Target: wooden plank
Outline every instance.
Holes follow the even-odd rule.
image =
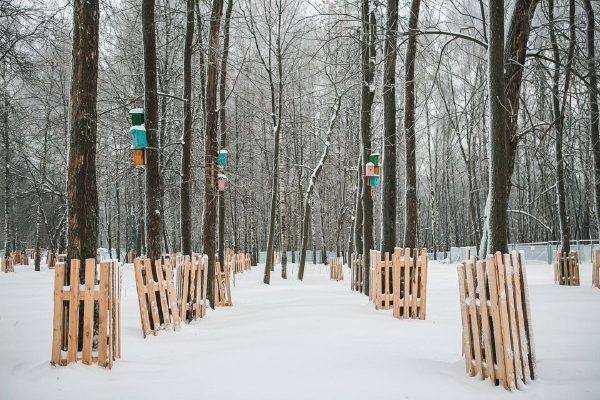
[[[426,320],[427,293],[427,286],[428,264],[428,257],[427,250],[423,249],[421,253],[421,267],[420,290],[420,300],[419,315],[421,320]]]
[[[465,265],[465,270],[467,286],[468,298],[467,302],[469,310],[473,343],[473,349],[476,366],[476,373],[481,379],[485,379],[484,371],[482,365],[481,342],[476,301],[476,296],[474,284],[473,271],[474,267],[473,262],[469,260]]]
[[[69,332],[68,330],[67,363],[78,361],[77,360],[78,341],[79,327],[79,286],[80,278],[79,280],[80,268],[80,260],[70,260],[71,265],[70,276],[70,295],[68,320]]]
[[[462,348],[465,359],[465,367],[466,371],[470,376],[474,376],[473,366],[472,361],[473,357],[472,352],[472,337],[470,329],[470,321],[467,303],[466,280],[465,264],[461,263],[457,268],[459,285],[460,302],[462,326]]]
[[[524,316],[527,338],[529,359],[528,360],[530,375],[530,379],[535,380],[536,358],[533,334],[533,326],[531,316],[527,278],[524,254],[523,252],[519,252],[519,260],[521,275],[521,288],[524,307]]]
[[[520,359],[521,357],[518,332],[517,327],[513,283],[513,269],[511,259],[509,254],[504,254],[503,256],[505,273],[505,279],[507,294],[507,302],[509,318],[511,343],[513,355],[513,362],[515,386],[519,386],[519,380],[522,380],[523,374],[521,368],[521,363]]]
[[[387,310],[391,309],[390,308],[390,281],[391,275],[390,277],[391,268],[390,257],[389,252],[385,252],[384,255],[384,298],[385,303],[383,307]]]
[[[232,298],[231,285],[231,271],[230,267],[225,269],[225,284],[227,299],[226,301],[228,306],[233,306]]]
[[[170,310],[168,305],[167,298],[167,294],[166,287],[164,279],[164,273],[161,261],[156,259],[154,262],[154,266],[157,278],[157,282],[156,286],[161,307],[159,311],[160,311],[162,315],[163,326],[165,329],[171,326]]]
[[[575,266],[574,264],[575,274],[575,284],[578,286],[580,286],[580,277],[579,268],[580,264],[579,255],[576,251],[574,255],[575,261]]]
[[[156,296],[157,287],[156,283],[153,277],[151,261],[150,259],[144,259],[144,264],[146,276],[146,284],[148,291],[148,296],[150,307],[150,314],[152,318],[151,325],[151,330],[154,335],[156,335],[160,328],[160,318],[158,310],[157,301],[157,294]]]
[[[85,294],[83,320],[82,360],[84,364],[88,365],[92,363],[93,330],[94,326],[94,296],[95,278],[96,260],[92,258],[85,260]]]
[[[63,332],[63,313],[64,309],[63,306],[62,293],[64,285],[64,281],[65,263],[57,263],[55,267],[54,298],[53,327],[52,352],[51,357],[51,363],[54,365],[61,365],[61,356]]]
[[[407,248],[404,251],[404,290],[403,297],[401,300],[403,304],[403,318],[405,319],[409,318],[410,314],[410,304],[409,300],[410,286],[410,258],[411,250]]]
[[[512,279],[513,277],[513,286],[515,302],[516,316],[518,336],[518,344],[520,355],[522,378],[523,383],[528,383],[529,379],[528,352],[526,335],[525,330],[524,316],[521,287],[520,269],[520,265],[516,251],[511,252],[511,259],[513,270]]]
[[[180,296],[181,301],[180,302],[180,306],[181,310],[180,311],[181,319],[187,322],[191,321],[187,317],[188,303],[188,294],[190,274],[190,264],[189,259],[184,259],[183,268],[183,287],[182,292]]]
[[[411,318],[418,318],[418,290],[421,271],[421,264],[419,255],[419,251],[416,247],[413,252],[413,271],[411,285],[412,285],[411,292]]]
[[[485,375],[488,377],[495,383],[496,379],[495,372],[495,363],[493,355],[492,335],[489,320],[487,288],[488,286],[485,270],[485,261],[480,261],[475,264],[478,283],[478,289],[480,305],[479,309],[481,317],[481,325],[484,354],[482,357],[482,362],[485,361]]]
[[[147,305],[146,295],[148,292],[147,287],[144,282],[142,271],[142,261],[139,257],[134,260],[134,266],[136,285],[138,296],[140,314],[142,329],[144,339],[150,331],[149,312]]]
[[[401,254],[400,249],[396,248],[394,251],[392,258],[392,276],[393,282],[392,286],[393,294],[393,318],[400,318],[400,285],[401,261]]]
[[[496,371],[496,376],[499,382],[503,387],[507,387],[505,364],[503,353],[504,344],[501,329],[501,324],[498,285],[498,276],[496,264],[496,259],[491,254],[486,261],[486,267],[488,278],[488,282],[490,293],[490,304],[492,320],[492,331],[494,335],[494,349],[493,353],[495,361],[498,367]]]
[[[98,362],[99,366],[104,367],[107,365],[107,347],[111,347],[107,339],[112,336],[108,331],[109,325],[109,304],[110,264],[106,262],[101,262],[100,265],[99,288],[100,299],[99,300],[99,312],[98,335]],[[112,353],[110,350],[108,353]]]
[[[507,291],[505,279],[505,270],[501,253],[497,252],[495,255],[498,275],[499,304],[501,329],[503,344],[502,352],[504,356],[506,376],[506,389],[511,390],[515,388],[514,369],[514,357],[512,349],[510,327],[507,299]]]
[[[180,326],[180,322],[178,308],[175,293],[173,272],[172,267],[169,261],[167,260],[164,266],[166,278],[167,293],[169,301],[169,305],[171,313],[173,328],[174,330]]]

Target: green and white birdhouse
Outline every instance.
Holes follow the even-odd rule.
[[[130,110],[130,114],[132,126],[142,125],[144,122],[144,109],[142,108],[137,108]]]

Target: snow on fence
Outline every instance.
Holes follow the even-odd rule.
[[[406,249],[396,248],[391,257],[389,253],[382,253],[372,249],[370,253],[371,259],[370,299],[374,301],[375,309],[389,309],[393,306],[393,317],[398,318],[416,318],[424,320],[426,316],[426,297],[428,262],[427,249]]]
[[[477,376],[481,379],[489,378],[494,384],[499,384],[510,390],[535,378],[536,359],[534,350],[532,326],[526,272],[524,265],[524,254],[513,251],[510,255],[497,253],[495,256],[489,255],[485,261],[466,260],[457,267],[458,271],[463,336],[462,343],[466,372],[471,376]]]
[[[153,262],[149,259],[145,258],[136,258],[134,262],[135,278],[141,319],[142,331],[144,338],[151,333],[155,336],[159,330],[171,327],[175,330],[179,326],[180,322],[175,292],[173,274],[172,268],[170,262],[162,263],[159,259]]]
[[[358,255],[353,253],[352,255],[351,268],[351,276],[350,280],[351,286],[351,290],[363,293],[364,279],[364,267],[362,255]]]
[[[81,260],[71,260],[70,271],[66,267],[66,262],[57,262],[55,268],[53,334],[51,364],[56,365],[63,365],[80,360],[86,365],[97,362],[99,366],[111,368],[114,360],[120,358],[121,349],[120,334],[120,295],[121,277],[120,266],[117,261],[105,261],[97,265],[95,258],[85,259],[83,284],[81,288],[80,270]]]
[[[577,252],[571,250],[570,254],[557,252],[555,257],[554,266],[554,278],[555,284],[571,286],[580,286],[579,263],[579,257]]]
[[[330,279],[333,280],[338,281],[342,281],[343,279],[343,268],[342,270],[343,262],[343,258],[341,257],[331,257],[328,261],[330,268]]]
[[[180,314],[180,319],[188,323],[199,318],[203,318],[206,314],[207,284],[208,273],[207,256],[192,255],[192,257],[179,255],[175,257],[171,256],[165,263],[175,262],[177,304]]]

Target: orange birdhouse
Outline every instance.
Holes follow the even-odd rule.
[[[146,164],[145,150],[143,149],[133,149],[133,162],[134,166],[143,168]]]

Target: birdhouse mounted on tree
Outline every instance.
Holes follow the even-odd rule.
[[[222,150],[219,150],[218,155],[217,164],[219,168],[224,168],[227,166],[228,158],[228,151],[224,149],[220,149]]]
[[[374,188],[379,186],[380,180],[380,176],[376,175],[369,177],[369,186],[373,187]]]
[[[146,165],[145,150],[143,149],[134,149],[132,150],[133,160],[134,166],[139,167],[143,167]]]
[[[146,132],[144,125],[138,125],[130,128],[130,132],[132,136],[132,149],[144,149],[148,146]]]
[[[375,167],[373,163],[371,162],[367,162],[365,166],[365,176],[367,177],[371,177],[375,175]]]
[[[130,110],[130,112],[131,122],[132,126],[140,125],[144,124],[144,112],[143,108],[137,108]]]
[[[227,178],[225,174],[218,173],[220,174],[217,175],[218,185],[218,191],[223,192],[225,191],[225,185]]]
[[[372,153],[369,157],[369,162],[371,162],[376,167],[380,165],[380,154],[378,153]]]

